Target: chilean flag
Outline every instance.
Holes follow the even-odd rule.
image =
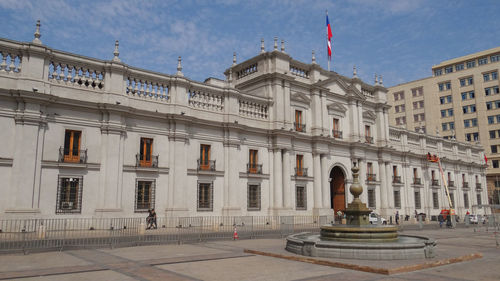
[[[327,34],[327,40],[328,56],[329,60],[331,60],[332,50],[331,42],[332,34],[331,28],[328,17],[328,14],[326,14],[326,18]]]

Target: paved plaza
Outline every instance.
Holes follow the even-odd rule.
[[[409,230],[403,232],[408,235],[422,235],[434,238],[437,242],[437,258],[430,260],[396,261],[378,261],[313,258],[301,257],[285,251],[285,239],[252,239],[232,241],[228,240],[211,241],[198,244],[168,245],[156,245],[108,249],[86,249],[23,254],[21,253],[0,255],[0,280],[182,280],[425,280],[500,280],[500,249],[498,249],[494,231],[470,228]]]

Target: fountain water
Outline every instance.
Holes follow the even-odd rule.
[[[343,225],[325,225],[321,227],[320,234],[306,233],[300,233],[287,237],[287,241],[286,250],[298,254],[309,256],[340,258],[375,259],[398,259],[431,258],[435,257],[434,248],[436,244],[434,240],[424,237],[418,236],[398,235],[398,227],[387,225],[373,225],[369,224],[369,215],[371,212],[359,198],[363,191],[363,187],[359,182],[359,169],[354,162],[352,169],[353,177],[353,183],[349,189],[354,198],[345,211],[347,220],[347,224]]]

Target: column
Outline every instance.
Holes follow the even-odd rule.
[[[316,153],[313,153],[313,164],[314,184],[314,208],[318,209],[322,208],[321,179],[321,169],[320,154]]]
[[[228,187],[229,195],[229,205],[231,209],[236,210],[240,210],[237,200],[240,187],[238,180],[239,178],[238,164],[236,163],[241,162],[238,156],[237,147],[234,145],[229,145],[229,159],[228,166],[225,168],[229,170],[229,189]]]
[[[388,175],[386,171],[385,163],[383,161],[379,161],[380,183],[379,191],[380,197],[380,215],[384,216],[388,215],[386,213],[387,205],[386,194],[388,186],[387,184],[388,182]]]
[[[321,177],[322,193],[322,197],[323,199],[322,204],[324,208],[329,208],[330,204],[330,200],[331,196],[330,191],[330,185],[328,180],[329,178],[329,173],[328,175],[329,168],[328,161],[328,157],[326,154],[322,154],[321,157]]]
[[[276,148],[274,151],[274,188],[273,186],[274,194],[273,193],[274,201],[274,207],[277,208],[282,208],[282,198],[283,200],[282,193],[282,154],[281,149]]]
[[[290,158],[290,154],[289,150],[283,150],[283,169],[282,173],[283,177],[283,189],[284,207],[287,208],[292,208],[292,198],[291,181],[291,177]]]
[[[395,205],[390,203],[394,201],[390,199],[392,195],[393,197],[393,192],[392,179],[393,173],[391,168],[391,164],[389,162],[385,162],[384,166],[386,171],[385,173],[386,179],[386,183],[383,194],[384,196],[384,200],[381,200],[382,208],[386,209],[386,215],[394,215],[390,213],[389,214],[389,209]]]

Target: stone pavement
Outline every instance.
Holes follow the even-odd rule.
[[[300,260],[302,257],[284,251],[285,239],[263,239],[230,241],[226,240],[214,241],[197,244],[171,245],[160,245],[107,249],[86,249],[57,252],[32,253],[27,255],[19,254],[10,254],[0,255],[0,280],[172,280],[394,280],[500,280],[500,249],[496,247],[495,233],[483,231],[475,232],[473,228],[462,228],[458,229],[442,229],[405,231],[404,234],[429,236],[437,240],[437,256],[434,260],[392,261],[378,261],[335,259],[318,259],[316,263],[286,259],[290,257]],[[454,259],[454,263],[426,268],[418,265]],[[383,269],[387,271],[370,271],[351,270],[368,268]],[[250,252],[279,255],[280,258],[257,254],[247,253]],[[413,267],[408,270],[398,271],[393,269]],[[470,259],[460,258],[473,255],[477,255]],[[319,265],[328,264],[333,266]]]

